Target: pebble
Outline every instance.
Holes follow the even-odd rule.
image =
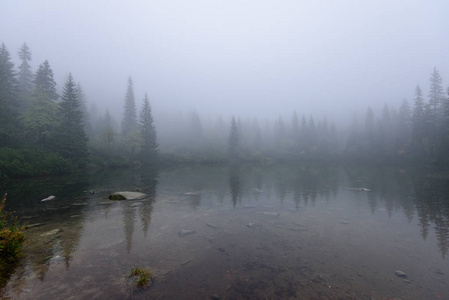
[[[181,229],[178,233],[178,234],[180,237],[184,237],[189,235],[197,233],[196,232],[196,231],[188,229]]]
[[[395,270],[395,275],[402,278],[406,278],[407,276],[404,272],[397,270],[396,272]]]
[[[49,231],[42,234],[41,233],[41,237],[52,236],[53,236],[63,231],[60,229],[55,229],[50,231]]]

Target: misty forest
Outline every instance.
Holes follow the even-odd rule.
[[[1,0],[0,5],[0,299],[215,299],[449,299],[449,84],[448,1],[235,1],[152,1],[106,1]]]
[[[327,119],[302,114],[300,106],[289,115],[280,115],[274,119],[264,119],[241,116],[237,111],[230,119],[221,115],[201,115],[194,110],[187,113],[181,113],[174,109],[153,117],[149,95],[135,95],[132,76],[123,85],[123,116],[112,115],[109,110],[98,111],[95,101],[108,102],[103,99],[89,99],[82,89],[82,78],[74,78],[69,74],[62,86],[57,86],[49,60],[43,61],[35,71],[31,68],[32,53],[26,43],[16,52],[20,63],[17,67],[13,63],[10,51],[4,43],[1,47],[0,60],[1,71],[0,165],[1,177],[6,178],[54,175],[72,172],[83,169],[99,169],[138,166],[144,164],[250,162],[293,161],[351,162],[377,164],[417,163],[443,167],[449,166],[449,94],[436,67],[429,74],[428,89],[424,91],[420,85],[413,87],[415,98],[404,99],[398,108],[386,102],[380,112],[367,107],[364,114],[346,116],[352,123],[341,125]]]

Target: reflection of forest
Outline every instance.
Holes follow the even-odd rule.
[[[373,213],[378,204],[384,204],[390,217],[393,211],[402,210],[410,223],[417,214],[423,239],[427,237],[429,230],[434,230],[442,256],[445,258],[448,252],[449,242],[449,187],[447,178],[440,178],[433,176],[431,171],[427,174],[423,174],[422,169],[412,169],[408,171],[404,169],[396,168],[390,168],[380,167],[376,168],[349,168],[345,170],[349,180],[355,184],[363,184],[370,188],[371,192],[367,195]]]
[[[320,165],[274,165],[202,166],[191,166],[183,168],[163,170],[160,180],[158,170],[146,170],[132,171],[89,178],[69,178],[41,181],[37,180],[8,189],[9,199],[14,199],[13,195],[22,200],[12,205],[27,224],[42,223],[47,224],[29,230],[30,238],[26,248],[24,261],[28,261],[35,272],[43,280],[50,265],[55,259],[59,259],[69,268],[74,252],[77,248],[81,237],[87,211],[99,209],[107,214],[111,206],[98,204],[102,198],[113,189],[137,189],[150,196],[139,205],[129,206],[134,202],[128,201],[120,203],[123,213],[123,229],[126,239],[127,251],[131,251],[134,231],[136,224],[140,224],[145,238],[149,231],[154,202],[158,192],[183,195],[189,192],[201,192],[184,197],[185,203],[195,210],[204,205],[232,205],[236,207],[244,205],[248,202],[279,201],[279,205],[290,205],[299,210],[305,206],[312,206],[318,201],[332,202],[340,189],[364,187],[371,191],[363,194],[373,214],[384,208],[389,216],[402,211],[409,222],[414,221],[420,223],[423,240],[431,233],[435,234],[441,254],[446,257],[449,250],[449,186],[447,180],[426,175],[412,169],[406,169],[379,167],[343,167]],[[54,236],[44,239],[39,235],[56,228],[63,230]],[[58,201],[40,202],[41,198],[54,194],[58,197]],[[88,191],[102,187],[104,194],[90,195]]]
[[[111,206],[102,204],[106,199],[112,188],[124,186],[120,178],[133,179],[126,184],[131,188],[138,188],[149,196],[138,206],[130,206],[133,202],[129,201],[121,202],[125,205],[123,214],[124,222],[124,228],[127,244],[127,250],[131,251],[135,219],[138,215],[144,236],[146,236],[151,223],[152,204],[156,197],[158,180],[158,169],[148,169],[137,172],[133,171],[129,174],[96,174],[96,176],[78,176],[39,180],[28,180],[16,185],[6,185],[0,186],[6,190],[12,199],[20,199],[9,206],[14,208],[22,223],[30,226],[26,231],[26,242],[24,250],[24,256],[16,274],[24,283],[29,275],[28,268],[32,269],[37,278],[43,281],[51,264],[64,264],[68,270],[81,238],[85,220],[91,210],[100,210],[105,212],[106,218]],[[56,195],[55,200],[42,202],[41,199],[50,195]],[[96,192],[91,194],[91,190]]]

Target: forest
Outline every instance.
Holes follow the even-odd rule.
[[[57,87],[49,60],[42,62],[35,72],[31,66],[32,53],[26,43],[17,51],[19,64],[16,68],[8,47],[3,43],[0,49],[0,178],[17,178],[54,175],[79,171],[141,166],[149,164],[204,163],[252,162],[258,163],[283,162],[333,162],[379,164],[425,164],[447,169],[449,164],[449,86],[446,90],[436,66],[430,73],[429,92],[423,91],[419,85],[415,87],[414,99],[404,99],[398,108],[386,102],[379,113],[367,107],[364,115],[348,115],[347,119],[352,120],[350,126],[337,124],[325,118],[320,119],[299,113],[300,107],[289,115],[268,119],[243,117],[237,112],[230,118],[220,116],[203,116],[194,110],[186,113],[174,111],[153,116],[149,95],[135,96],[132,76],[124,83],[123,112],[121,117],[111,114],[109,110],[100,111],[84,92],[81,83],[69,73],[63,85]]]

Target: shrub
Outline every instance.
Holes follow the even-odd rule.
[[[5,210],[6,193],[0,203],[0,280],[1,278],[0,286],[5,283],[5,279],[12,270],[15,265],[18,261],[21,255],[22,246],[24,241],[25,237],[22,231],[21,232],[22,227],[18,223],[17,218],[13,216]]]

